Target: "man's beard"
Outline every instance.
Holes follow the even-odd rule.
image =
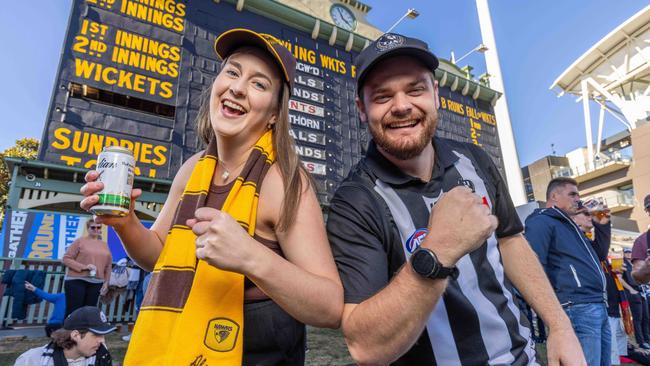
[[[438,121],[438,114],[435,112],[424,116],[415,116],[415,119],[421,118],[425,128],[418,136],[407,138],[399,138],[389,137],[385,134],[386,126],[379,124],[369,123],[369,129],[375,143],[384,151],[399,160],[408,160],[419,155],[431,141],[434,135]]]

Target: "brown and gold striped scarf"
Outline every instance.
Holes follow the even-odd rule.
[[[125,365],[195,365],[200,366],[227,365],[242,365],[244,277],[240,274],[221,270],[197,259],[195,253],[196,236],[186,224],[186,220],[194,217],[195,210],[204,206],[217,164],[216,144],[213,140],[197,163],[185,188],[164,246],[153,272],[152,278],[140,311],[125,359]],[[228,213],[243,226],[252,237],[255,231],[259,191],[263,179],[275,158],[272,146],[272,133],[268,130],[256,143],[244,167],[232,187],[221,209]]]

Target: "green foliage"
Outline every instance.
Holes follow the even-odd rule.
[[[4,218],[4,214],[9,188],[9,184],[12,173],[8,168],[4,158],[8,157],[12,157],[30,159],[36,159],[39,145],[39,141],[34,138],[23,138],[16,141],[15,146],[9,148],[0,153],[0,228]]]

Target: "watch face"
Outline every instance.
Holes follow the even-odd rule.
[[[330,8],[330,14],[334,22],[337,26],[341,28],[349,31],[353,31],[356,27],[356,19],[353,13],[349,9],[342,5],[336,4]]]
[[[426,277],[429,277],[437,271],[438,264],[432,254],[426,250],[419,249],[411,256],[412,265],[413,269],[419,274]]]

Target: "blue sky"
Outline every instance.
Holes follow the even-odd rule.
[[[647,5],[647,1],[635,0],[566,0],[530,1],[512,0],[491,0],[490,5],[493,23],[520,162],[525,165],[551,153],[551,142],[559,155],[586,144],[582,108],[570,95],[559,98],[547,88],[570,64],[610,31]],[[3,87],[0,93],[0,126],[0,151],[12,145],[16,139],[24,137],[41,137],[68,18],[71,0],[41,1],[11,1],[4,4],[0,17],[0,83]],[[481,38],[475,2],[471,0],[404,0],[399,2],[383,0],[362,0],[373,8],[368,17],[369,21],[380,29],[387,29],[411,6],[421,13],[415,20],[406,19],[394,31],[425,40],[439,57],[449,59],[451,50],[459,57],[480,43]],[[476,52],[462,61],[475,67],[474,74],[479,75],[485,71],[483,56]],[[621,130],[623,126],[611,117],[605,120],[605,136]]]

